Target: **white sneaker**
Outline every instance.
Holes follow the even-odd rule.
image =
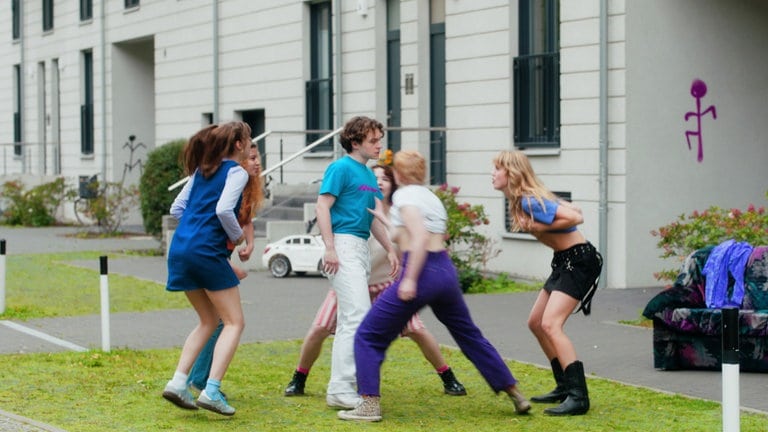
[[[326,398],[327,405],[330,407],[337,408],[352,409],[357,407],[357,405],[361,403],[362,399],[360,396],[354,393],[341,393],[339,394],[328,394]]]
[[[337,415],[340,419],[345,420],[358,421],[377,422],[382,420],[380,405],[378,396],[367,396],[362,398],[362,401],[355,409],[347,411],[339,411]]]

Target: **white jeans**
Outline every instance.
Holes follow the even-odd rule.
[[[331,375],[326,394],[357,394],[356,373],[354,355],[354,337],[357,329],[371,306],[368,290],[368,280],[370,273],[369,247],[367,241],[357,236],[345,234],[334,234],[335,249],[339,260],[339,267],[336,274],[329,276],[332,287],[336,293],[337,299],[337,325],[332,350]]]

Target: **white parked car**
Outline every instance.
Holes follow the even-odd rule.
[[[274,277],[280,278],[288,276],[292,272],[301,275],[311,272],[322,272],[322,259],[325,248],[320,236],[318,235],[292,235],[283,238],[275,242],[267,244],[263,253],[262,260],[263,265],[268,268]]]

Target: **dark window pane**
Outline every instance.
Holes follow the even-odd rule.
[[[20,38],[21,27],[20,25],[21,21],[20,12],[20,0],[12,0],[12,38],[15,40]]]
[[[307,133],[307,145],[320,138],[333,128],[333,108],[332,57],[331,2],[326,2],[310,4],[310,53],[311,79],[305,84],[306,102],[306,129],[317,132]],[[313,151],[330,151],[334,147],[331,139],[326,142],[314,148]]]
[[[43,0],[43,31],[48,31],[53,29],[54,16],[53,7],[53,0]]]
[[[540,147],[560,147],[559,44],[559,0],[520,0],[519,5],[519,57],[514,59],[514,134],[515,144],[517,148]]]
[[[92,0],[80,0],[80,20],[83,21],[92,19],[93,15],[93,4]]]

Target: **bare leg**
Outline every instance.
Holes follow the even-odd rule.
[[[540,290],[536,300],[530,312],[528,320],[528,327],[536,338],[539,344],[547,358],[550,361],[557,356],[557,352],[548,337],[542,326],[542,319],[550,297],[550,295],[546,290]]]
[[[314,325],[309,328],[301,347],[300,355],[298,364],[298,368],[309,371],[319,356],[322,350],[323,342],[332,334],[326,328]]]
[[[576,306],[579,301],[561,292],[555,291],[551,294],[540,323],[546,338],[554,349],[556,355],[564,369],[577,359],[576,352],[572,343],[563,330],[566,321]]]
[[[192,330],[185,341],[176,370],[188,374],[195,360],[218,324],[218,315],[213,305],[208,298],[203,289],[188,291],[184,292],[197,313],[200,320],[199,324]]]
[[[439,345],[433,335],[427,329],[420,329],[409,333],[406,335],[410,338],[418,345],[421,351],[424,356],[436,370],[444,369],[447,364],[440,350]]]
[[[206,291],[209,297],[219,313],[224,326],[214,351],[213,363],[211,369],[210,378],[221,381],[234,355],[239,343],[241,335],[245,325],[240,299],[239,288],[234,286],[233,288],[217,291]]]

